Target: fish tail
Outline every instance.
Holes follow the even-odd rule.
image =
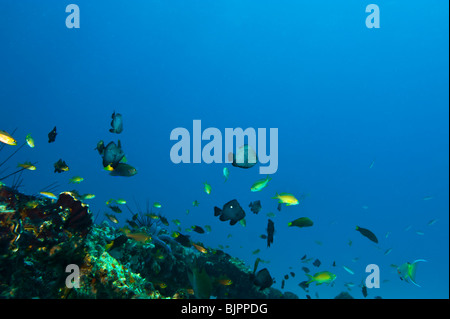
[[[417,268],[417,263],[420,262],[427,262],[427,261],[423,259],[420,259],[416,260],[411,264],[409,274],[409,278],[412,283],[417,286],[420,287],[415,281],[415,277]]]
[[[278,193],[276,191],[276,193],[275,197],[272,197],[272,199],[278,199],[279,197]]]
[[[309,275],[311,274],[306,274],[308,277],[309,281],[306,282],[307,286],[308,285],[313,282],[314,282],[314,280],[313,276]]]

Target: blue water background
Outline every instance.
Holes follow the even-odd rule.
[[[449,298],[449,260],[448,19],[448,1],[377,1],[381,11],[381,29],[367,29],[365,23],[367,1],[222,1],[91,1],[77,0],[81,13],[81,29],[68,29],[65,25],[67,1],[4,1],[0,2],[0,129],[10,132],[17,128],[14,137],[21,143],[29,132],[36,140],[36,149],[24,148],[8,163],[10,173],[20,161],[37,161],[37,171],[23,173],[23,193],[35,194],[54,181],[60,184],[58,191],[70,190],[69,178],[78,174],[86,179],[75,189],[97,196],[88,203],[98,222],[104,221],[104,212],[110,213],[104,202],[110,198],[125,198],[132,209],[136,209],[133,198],[144,208],[146,201],[163,203],[161,211],[169,220],[180,219],[182,231],[194,225],[210,225],[213,231],[208,234],[189,233],[193,239],[209,247],[228,246],[225,251],[244,260],[251,268],[257,256],[270,263],[262,263],[276,279],[275,288],[280,288],[283,276],[292,271],[297,275],[285,281],[285,290],[306,297],[298,283],[307,279],[300,267],[307,266],[313,272],[328,270],[338,275],[334,286],[311,286],[312,297],[331,298],[346,289],[343,283],[352,282],[356,285],[350,292],[354,297],[363,298],[359,284],[366,278],[365,265],[376,264],[380,267],[381,288],[369,290],[369,298]],[[225,183],[222,174],[223,164],[172,164],[169,154],[174,142],[168,138],[175,127],[184,127],[191,131],[194,118],[202,121],[202,128],[215,127],[224,132],[225,128],[279,128],[278,168],[267,188],[258,193],[249,192],[251,184],[260,177],[257,167],[247,170],[231,167],[229,180]],[[101,138],[106,142],[121,140],[128,162],[139,170],[132,178],[110,177],[102,168],[100,155],[93,149]],[[222,205],[235,197],[246,210],[246,227],[220,222],[213,214],[213,207]],[[416,278],[420,288],[400,280],[391,264],[400,265],[417,259],[427,259],[419,267]],[[310,195],[299,205],[276,210],[275,192]],[[259,235],[265,233],[269,211],[276,213],[274,243],[269,249]],[[119,135],[108,133],[111,113],[115,110],[124,116],[124,132]],[[305,215],[314,221],[314,227],[301,229],[286,227],[289,221]],[[354,230],[356,225],[372,230],[380,240],[377,246]],[[61,157],[71,166],[68,173],[54,174],[53,165]],[[320,268],[300,263],[304,254],[322,261]],[[248,203],[261,199],[262,210],[257,216],[251,213]],[[47,144],[47,134],[56,124],[58,133],[55,143]],[[8,145],[0,154],[0,160],[11,154],[14,148]],[[125,209],[119,217],[121,225],[132,215]],[[205,180],[213,186],[209,196],[202,190]],[[354,276],[342,269],[343,264],[355,271]],[[199,207],[192,207],[192,200],[200,201]],[[426,224],[433,219],[438,219],[431,227]]]

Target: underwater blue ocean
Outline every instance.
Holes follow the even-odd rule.
[[[229,271],[213,274],[215,256],[231,256],[248,268],[248,291],[290,293],[299,298],[330,299],[344,292],[356,299],[408,299],[449,298],[449,1],[362,1],[176,0],[172,1],[2,0],[0,4],[0,298],[105,297],[109,273],[96,272],[95,260],[119,264],[130,283],[151,282],[163,297],[180,296],[185,288],[187,298],[233,298],[233,287],[244,283]],[[89,206],[89,213],[73,220],[82,222],[57,224],[48,206],[57,211],[63,192],[71,192],[74,201]],[[64,289],[64,269],[69,263],[77,264],[90,288],[86,295]],[[11,268],[18,267],[30,278],[29,287],[58,285],[54,292],[26,294],[27,279],[19,280]],[[70,240],[80,260],[72,263],[64,252]],[[95,245],[80,252],[80,244],[96,230]],[[181,256],[190,256],[191,262],[172,262]],[[150,223],[158,224],[158,235]],[[248,163],[253,154],[257,162]]]

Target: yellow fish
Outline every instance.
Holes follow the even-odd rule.
[[[26,137],[26,141],[29,147],[33,148],[35,147],[35,143],[33,137],[32,139],[31,134],[28,134]]]
[[[276,193],[275,197],[271,197],[274,199],[278,199],[279,201],[279,203],[283,203],[287,205],[286,206],[296,205],[300,204],[299,203],[298,199],[295,198],[295,196],[289,193],[279,193],[281,194]]]
[[[110,200],[106,201],[106,205],[111,205],[109,204],[115,203],[119,204],[124,205],[127,203],[126,200],[122,199],[108,199]]]
[[[316,285],[320,285],[324,283],[330,284],[332,282],[336,279],[336,275],[330,272],[326,271],[322,271],[317,273],[313,276],[306,274],[309,278],[310,279],[307,283],[308,285],[313,282],[316,282]]]
[[[85,179],[79,176],[74,176],[76,177],[73,177],[69,179],[69,183],[74,183],[78,184],[82,182]]]
[[[256,192],[260,191],[267,186],[268,183],[271,179],[269,175],[264,179],[262,179],[257,181],[251,186],[251,190],[252,192]]]
[[[13,145],[17,145],[17,141],[8,133],[2,130],[0,130],[0,142],[5,143],[3,144]]]
[[[223,276],[218,278],[217,277],[216,282],[224,286],[227,286],[232,285],[233,281],[225,276]]]
[[[206,182],[204,184],[204,189],[205,191],[208,195],[211,194],[211,185]]]
[[[110,164],[103,168],[104,170],[108,171],[112,172],[110,171],[114,171],[114,167],[113,169]]]
[[[138,232],[134,233],[127,233],[126,236],[135,240],[142,243],[146,243],[147,241],[151,240],[151,236],[144,232]]]
[[[49,192],[43,192],[45,191],[38,193],[47,198],[53,199],[57,199],[57,198],[53,193]]]
[[[194,243],[191,244],[200,252],[203,253],[207,253],[207,249],[206,249],[203,247]]]
[[[167,286],[168,285],[162,282],[156,284],[162,289],[165,289]]]
[[[154,208],[161,208],[162,206],[159,202],[155,202],[153,205]]]
[[[22,164],[18,164],[18,167],[21,167],[28,170],[32,170],[32,171],[36,170],[36,165],[35,167],[32,163],[28,162],[26,162]]]
[[[117,218],[113,215],[112,215],[105,213],[105,216],[112,222],[116,224],[118,224],[118,222]]]
[[[37,201],[30,201],[26,203],[26,207],[29,208],[33,209],[37,207],[39,204],[39,202]]]
[[[95,194],[85,194],[81,196],[80,196],[82,200],[87,200],[92,199],[96,197]]]

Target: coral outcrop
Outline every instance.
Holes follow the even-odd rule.
[[[138,225],[132,230],[117,229],[105,221],[100,224],[93,224],[88,205],[84,204],[73,192],[62,192],[56,200],[25,195],[5,186],[0,186],[0,298],[109,298],[190,299],[198,297],[198,282],[192,282],[192,274],[201,269],[201,275],[196,280],[208,281],[208,295],[215,298],[297,298],[293,293],[284,293],[272,288],[260,290],[253,282],[253,271],[240,260],[231,256],[223,251],[205,247],[202,252],[194,248],[189,241],[182,242],[169,235],[161,225],[152,223]],[[67,280],[72,273],[66,271],[68,264],[79,270],[76,279],[77,285],[68,285]]]

